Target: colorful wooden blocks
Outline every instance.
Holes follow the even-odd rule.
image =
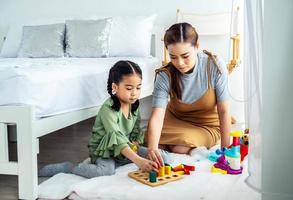
[[[154,171],[149,172],[151,173],[143,172],[139,170],[140,171],[136,171],[128,173],[128,176],[133,179],[149,186],[154,187],[165,184],[169,182],[180,180],[182,177],[183,176],[175,172],[171,172],[171,174],[170,175],[166,175],[159,177],[153,175],[157,173]]]
[[[128,173],[128,176],[144,184],[154,187],[164,184],[168,183],[169,182],[178,180],[182,178],[182,175],[190,175],[190,171],[194,171],[195,170],[195,166],[191,166],[181,164],[173,168],[169,165],[164,166],[159,169],[157,174],[157,172],[153,170],[148,173],[146,172],[142,172],[141,170]]]

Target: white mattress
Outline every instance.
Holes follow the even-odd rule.
[[[244,180],[248,177],[247,166],[247,160],[244,161],[243,166],[244,169],[242,175],[230,175],[214,174],[210,172],[211,167],[214,163],[208,160],[206,156],[220,146],[216,146],[209,150],[204,147],[200,147],[192,152],[191,156],[171,153],[173,159],[172,166],[176,166],[181,163],[195,166],[196,170],[189,175],[185,175],[181,180],[169,183],[154,188],[140,183],[132,179],[127,176],[128,172],[138,170],[134,164],[130,164],[117,168],[116,175],[99,177],[88,179],[71,174],[58,174],[39,185],[39,190],[38,195],[39,199],[63,199],[66,197],[77,200],[91,199],[116,200],[155,200],[159,199],[176,200],[180,199],[185,200],[193,200],[197,199],[206,200],[213,200],[217,199],[222,200],[261,200],[261,194],[248,187]]]
[[[55,59],[49,58],[38,59],[22,58],[8,58],[0,59],[0,105],[31,105],[35,106],[35,111],[36,117],[45,117],[72,111],[101,105],[108,96],[106,89],[108,74],[109,70],[113,64],[119,60],[130,60],[137,63],[142,69],[143,75],[142,92],[141,97],[150,95],[153,88],[154,76],[154,70],[159,67],[158,59],[151,57],[146,58],[130,57],[113,57],[111,58],[59,58]]]

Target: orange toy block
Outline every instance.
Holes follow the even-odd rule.
[[[162,177],[165,176],[165,167],[161,167],[159,170],[158,177]]]
[[[184,165],[182,164],[179,165],[173,168],[173,170],[174,172],[179,171],[183,171],[184,169]]]

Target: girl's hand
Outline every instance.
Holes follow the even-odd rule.
[[[158,149],[152,149],[148,148],[148,153],[147,157],[151,160],[155,162],[158,166],[158,168],[162,168],[160,167],[164,166],[164,163],[160,153]]]
[[[133,144],[137,146],[139,146],[140,145],[138,141],[132,141],[132,145]]]
[[[158,168],[158,164],[157,166],[156,162],[140,157],[137,162],[134,163],[144,172],[148,172],[154,169],[156,172]]]

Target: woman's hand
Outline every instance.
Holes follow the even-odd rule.
[[[160,167],[164,166],[164,163],[161,155],[159,149],[152,149],[148,148],[148,153],[147,157],[151,160],[155,162],[158,166],[158,168],[162,168]]]
[[[157,163],[159,168],[165,165],[164,164],[164,163],[159,150],[158,147],[159,142],[163,125],[166,108],[153,108],[151,116],[149,121],[148,128],[148,155],[147,155],[149,159]]]
[[[139,168],[140,169],[144,172],[148,172],[154,169],[155,170],[157,171],[158,167],[158,164],[157,166],[156,162],[140,157],[135,163]]]

